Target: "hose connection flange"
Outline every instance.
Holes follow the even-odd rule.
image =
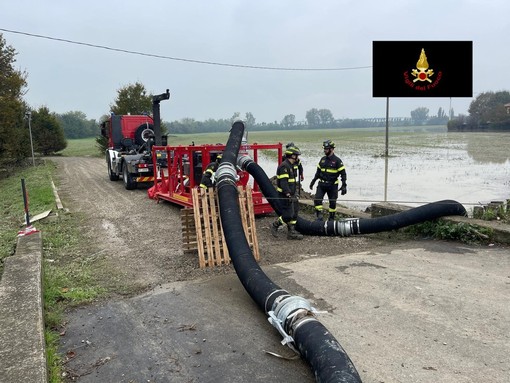
[[[334,221],[333,232],[328,232],[328,222],[325,222],[325,233],[328,235],[335,235],[345,237],[351,236],[354,233],[359,235],[357,228],[359,228],[359,218],[349,218],[341,220],[337,221]]]
[[[216,174],[216,178],[217,180],[216,185],[217,189],[218,189],[225,184],[228,185],[228,184],[236,186],[236,182],[238,181],[239,177],[236,169],[234,165],[228,162],[222,162],[218,167]]]
[[[246,170],[247,167],[250,163],[254,162],[252,158],[248,155],[244,154],[245,155],[239,155],[237,159],[237,166],[242,170]]]
[[[294,346],[294,340],[292,336],[295,330],[303,321],[307,321],[311,319],[316,320],[315,317],[316,311],[306,299],[298,296],[286,296],[281,300],[275,300],[272,310],[268,312],[269,317],[268,320],[278,331],[282,335],[283,339],[281,342],[282,345],[286,345],[294,351],[299,354],[299,353]]]

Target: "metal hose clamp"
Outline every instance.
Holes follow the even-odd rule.
[[[306,299],[298,296],[289,296],[279,302],[275,301],[273,305],[273,310],[268,312],[269,317],[268,320],[278,331],[282,335],[283,339],[281,342],[282,345],[286,345],[296,352],[298,352],[294,346],[294,340],[291,334],[294,328],[294,325],[299,323],[303,318],[309,317],[314,317],[316,311]]]
[[[253,162],[253,160],[249,155],[243,154],[245,155],[239,155],[238,159],[237,160],[237,164],[240,169],[245,170],[249,164]]]
[[[229,163],[230,162],[226,162],[220,164],[216,172],[216,180],[217,178],[216,186],[218,190],[222,185],[223,187],[222,183],[230,184],[235,186],[238,179],[237,171],[233,164]]]

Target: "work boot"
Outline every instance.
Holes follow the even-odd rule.
[[[334,221],[335,219],[335,212],[330,212],[329,215],[328,221]]]
[[[317,221],[323,221],[323,212],[319,210],[316,210]]]
[[[278,235],[278,230],[279,228],[282,224],[278,218],[276,221],[272,223],[270,228],[271,230],[271,234],[275,237],[279,236]]]
[[[299,240],[303,239],[303,235],[295,230],[295,225],[288,224],[288,230],[287,239],[294,240]]]

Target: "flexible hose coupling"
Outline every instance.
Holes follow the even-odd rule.
[[[272,310],[268,312],[269,317],[268,320],[278,331],[282,335],[283,339],[281,342],[282,345],[286,345],[294,351],[298,353],[294,346],[294,340],[292,335],[297,327],[304,321],[315,320],[315,313],[317,312],[306,299],[298,296],[285,296],[281,301],[275,300]]]
[[[254,162],[252,158],[248,155],[244,154],[245,155],[239,155],[237,161],[237,166],[242,170],[246,170],[246,169],[250,163]]]
[[[216,187],[218,188],[221,186],[230,184],[235,186],[239,178],[236,169],[234,165],[228,162],[221,162],[216,172]]]

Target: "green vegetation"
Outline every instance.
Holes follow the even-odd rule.
[[[81,223],[81,216],[60,213],[34,223],[35,227],[43,232],[43,278],[45,334],[49,379],[53,383],[61,383],[61,364],[58,352],[59,334],[62,329],[62,319],[63,311],[70,307],[90,302],[105,295],[106,291],[96,280],[94,270],[102,267],[96,263],[102,262],[94,257],[84,258],[82,252],[86,247],[80,231]],[[0,222],[0,272],[3,272],[3,260],[14,253],[18,231],[24,222],[24,207],[20,180],[24,178],[29,197],[29,209],[32,216],[54,208],[55,203],[51,183],[55,168],[51,161],[42,165],[19,170],[8,178],[0,180],[0,193],[3,197],[2,202],[3,218]]]
[[[0,195],[2,195],[2,219],[0,222],[0,273],[3,269],[3,262],[4,258],[13,254],[15,248],[17,233],[21,228],[25,221],[24,206],[23,197],[21,189],[21,179],[25,179],[26,187],[29,195],[30,211],[36,214],[52,209],[54,202],[54,198],[51,186],[49,180],[53,171],[53,167],[50,163],[36,167],[29,167],[21,170],[7,179],[0,180]]]
[[[31,113],[31,125],[33,126],[32,133],[35,151],[44,155],[48,155],[53,154],[62,150],[67,146],[67,143],[64,135],[64,131],[59,122],[55,114],[50,112],[47,107],[42,107]]]
[[[473,217],[478,219],[490,221],[494,221],[494,220],[506,222],[510,222],[510,198],[509,200],[503,201],[497,203],[493,202],[485,206],[477,206],[473,211]]]
[[[410,226],[402,229],[403,232],[414,237],[426,237],[443,240],[455,240],[469,244],[482,243],[489,243],[493,236],[492,230],[484,228],[479,228],[469,224],[463,223],[455,223],[444,221],[446,220],[441,220],[430,221]]]
[[[142,83],[136,82],[134,84],[130,84],[117,90],[117,97],[114,102],[110,107],[111,112],[117,115],[121,115],[130,114],[134,115],[145,114],[152,114],[152,95],[148,94],[145,87]]]
[[[96,138],[92,137],[88,137],[90,138],[72,139],[68,140],[68,144],[67,148],[62,151],[62,155],[66,157],[73,157],[77,156],[81,157],[90,156],[95,157],[100,156],[101,158],[104,154],[103,152],[99,152],[96,145]]]
[[[66,139],[76,139],[89,137],[93,137],[99,134],[99,124],[93,119],[87,119],[85,113],[78,111],[73,111],[65,113],[56,115],[59,122],[63,128]]]
[[[448,131],[506,131],[510,130],[510,115],[504,105],[510,103],[510,92],[506,91],[502,91],[494,92],[490,91],[481,93],[471,103],[469,109],[469,116],[460,116],[448,122]]]
[[[25,143],[29,141],[29,135],[24,118],[27,106],[22,97],[26,90],[27,84],[26,79],[29,74],[15,69],[15,58],[17,53],[13,47],[9,45],[0,33],[0,160],[13,162],[18,164],[28,156],[30,152],[30,147]]]

